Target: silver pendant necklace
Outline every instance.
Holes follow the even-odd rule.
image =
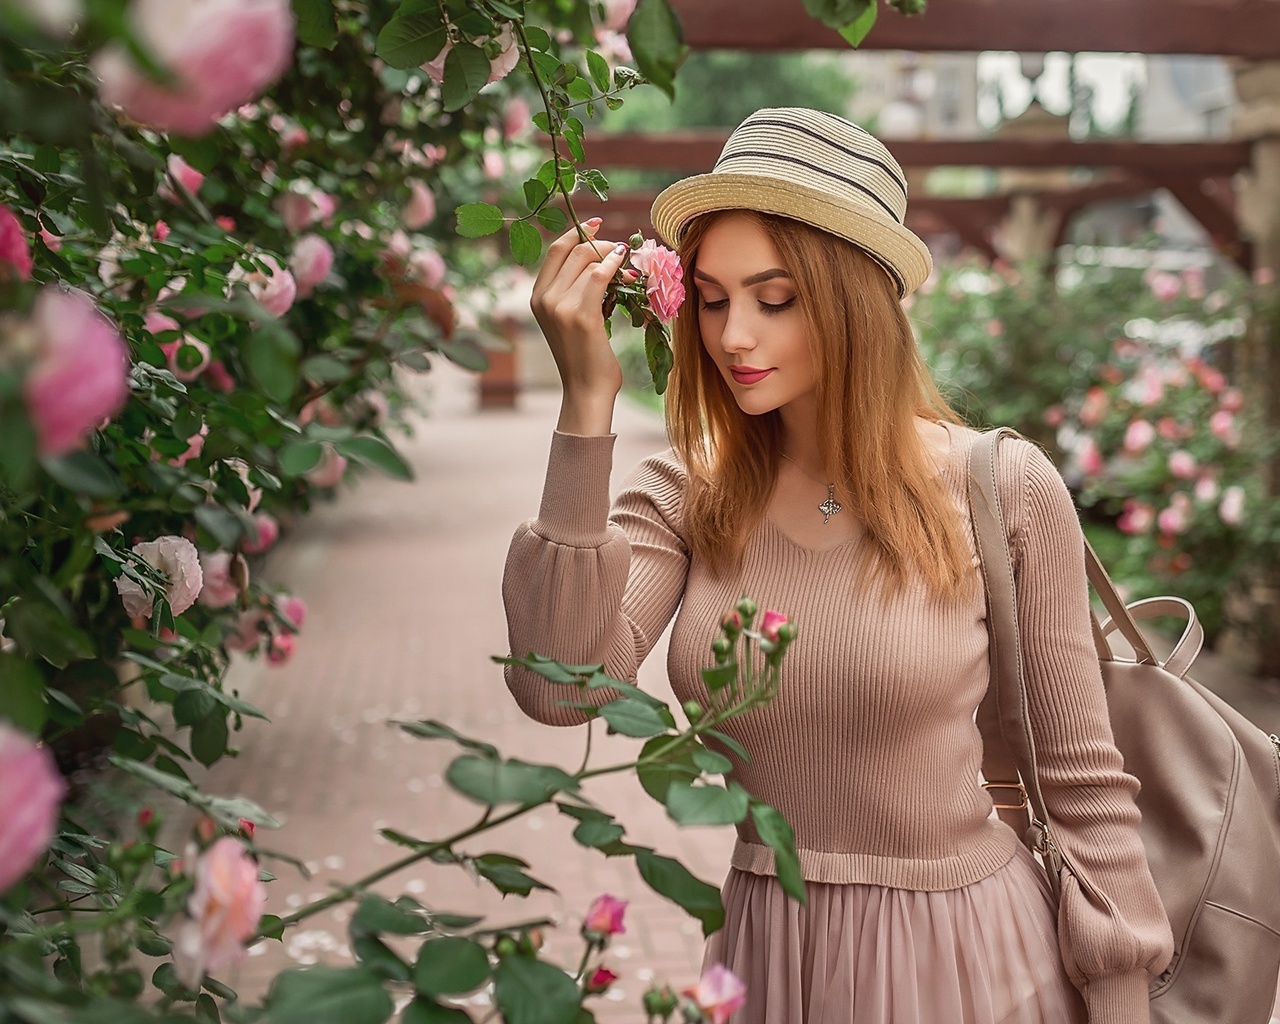
[[[834,494],[835,486],[833,482],[826,483],[828,490],[828,498],[817,507],[824,514],[824,526],[829,523],[830,517],[839,513],[843,507],[835,498]],[[824,483],[820,480],[809,473],[794,460],[784,453],[780,453],[782,458],[790,462],[807,477],[815,482]]]

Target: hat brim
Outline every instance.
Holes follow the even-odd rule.
[[[715,172],[685,178],[661,192],[651,207],[651,223],[667,246],[677,247],[688,223],[699,215],[724,210],[750,210],[792,218],[844,238],[875,257],[897,281],[901,298],[911,293],[928,279],[933,261],[922,239],[878,209],[833,200],[829,195],[795,182],[755,174]]]

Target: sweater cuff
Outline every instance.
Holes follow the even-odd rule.
[[[610,500],[610,482],[616,434],[584,436],[554,431],[539,515],[532,527],[537,534],[552,542],[577,547],[595,547],[606,541]]]
[[[1148,977],[1145,971],[1140,969],[1130,973],[1108,976],[1090,981],[1085,989],[1084,996],[1088,1011],[1088,1024],[1148,1024],[1150,1016]]]

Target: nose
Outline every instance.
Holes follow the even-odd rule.
[[[735,313],[732,306],[725,321],[720,340],[722,347],[727,354],[732,354],[752,350],[756,345],[754,330],[747,317],[741,312]]]

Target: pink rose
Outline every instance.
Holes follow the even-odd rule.
[[[603,4],[605,13],[604,26],[608,30],[621,33],[625,31],[631,16],[636,6],[637,0],[604,0]]]
[[[1195,301],[1202,300],[1205,296],[1205,271],[1203,267],[1192,266],[1184,269],[1182,273],[1183,283],[1187,297]]]
[[[1211,433],[1227,447],[1234,448],[1239,444],[1240,438],[1235,423],[1235,417],[1233,413],[1225,409],[1219,409],[1210,416],[1209,425]]]
[[[290,660],[295,652],[296,642],[294,634],[286,632],[281,632],[272,635],[267,650],[267,661],[273,665],[281,665]]]
[[[261,609],[254,608],[244,612],[239,616],[231,633],[224,638],[224,645],[230,650],[247,653],[257,649],[264,635],[259,627],[265,622],[265,616]]]
[[[235,387],[235,381],[221,360],[214,360],[209,363],[204,372],[204,382],[209,388],[226,393],[233,391]]]
[[[1105,391],[1100,386],[1089,387],[1079,413],[1079,419],[1082,425],[1089,428],[1096,427],[1101,421],[1109,405],[1109,400]]]
[[[309,134],[306,129],[297,124],[284,126],[280,131],[280,144],[283,150],[287,152],[301,147],[309,142]]]
[[[46,455],[60,455],[77,448],[93,428],[122,409],[128,396],[128,349],[114,326],[102,315],[93,301],[84,294],[49,285],[37,297],[30,318],[16,327],[17,347],[34,355],[24,386],[26,405],[38,438],[39,453]]]
[[[503,120],[503,136],[505,141],[509,142],[516,141],[528,133],[531,125],[531,112],[528,103],[519,95],[508,100],[504,109]]]
[[[746,989],[744,983],[725,966],[716,962],[705,970],[697,984],[685,991],[712,1024],[725,1024],[732,1013],[744,1006],[746,1002]]]
[[[336,487],[342,480],[348,464],[347,459],[336,451],[331,445],[326,444],[320,461],[315,468],[305,474],[305,479],[313,486],[319,488],[327,488]]]
[[[186,907],[188,918],[181,926],[174,941],[174,965],[179,980],[190,989],[198,989],[205,974],[232,964],[242,955],[244,942],[255,933],[265,908],[267,896],[264,884],[260,881],[257,863],[239,841],[228,835],[215,840],[197,861],[195,872],[196,884]]]
[[[203,183],[204,175],[190,165],[181,157],[171,153],[167,160],[167,180],[157,191],[160,196],[170,202],[177,203],[182,201],[181,196],[167,181],[171,181],[194,197]]]
[[[1164,396],[1165,388],[1165,380],[1161,370],[1157,367],[1149,365],[1144,367],[1126,387],[1126,395],[1132,400],[1145,407],[1149,407],[1161,401]]]
[[[1174,300],[1182,291],[1182,280],[1177,275],[1163,271],[1149,270],[1143,277],[1154,296],[1161,302],[1168,302]]]
[[[25,734],[0,720],[0,894],[9,889],[31,868],[53,839],[56,829],[60,805],[66,791],[65,783],[48,748],[35,742]]]
[[[7,206],[0,204],[0,282],[15,279],[21,281],[30,281],[33,264],[28,236],[18,219]]]
[[[502,46],[501,52],[490,61],[490,74],[486,84],[491,84],[503,78],[512,71],[519,62],[520,56],[519,48],[510,24],[504,24],[496,38]],[[444,79],[444,65],[453,44],[449,41],[435,58],[421,66],[432,80],[441,84]]]
[[[596,940],[609,936],[626,933],[622,918],[629,901],[618,899],[608,894],[602,894],[595,899],[588,910],[582,926],[583,934]]]
[[[765,610],[759,627],[761,635],[768,641],[777,642],[779,629],[789,621],[786,615],[774,610]]]
[[[1222,409],[1232,412],[1237,412],[1244,406],[1243,393],[1240,388],[1233,387],[1223,388],[1218,397],[1219,404]]]
[[[286,229],[292,233],[298,233],[316,223],[331,223],[338,204],[334,197],[308,186],[303,190],[291,189],[278,195],[273,205],[282,218]]]
[[[985,326],[986,332],[991,338],[998,338],[1002,336],[1005,330],[1003,322],[998,319],[993,319],[988,320]]]
[[[332,268],[335,257],[333,249],[328,241],[316,234],[307,234],[298,240],[289,261],[291,271],[295,279],[298,297],[305,298],[311,295],[315,287],[326,279]]]
[[[279,600],[278,607],[281,614],[296,628],[301,628],[305,622],[308,614],[308,607],[303,599],[294,595],[287,595]]]
[[[482,159],[482,169],[485,177],[490,180],[499,180],[506,172],[506,160],[504,155],[500,150],[492,149],[484,153]]]
[[[180,468],[193,459],[198,458],[202,451],[208,432],[208,425],[202,423],[199,431],[188,439],[188,448],[184,453],[168,460],[170,465]]]
[[[1045,424],[1051,427],[1056,428],[1062,425],[1065,420],[1065,414],[1062,405],[1055,405],[1048,407],[1043,415],[1043,420]]]
[[[291,273],[283,267],[273,255],[262,255],[257,260],[267,268],[246,271],[239,263],[229,275],[229,279],[246,285],[250,293],[272,317],[280,317],[291,308],[297,294],[297,285]]]
[[[164,575],[168,581],[165,594],[174,615],[182,614],[194,604],[203,586],[203,577],[197,550],[190,541],[182,537],[167,535],[148,542],[139,542],[132,547],[133,553]],[[128,615],[135,617],[150,618],[153,608],[152,598],[142,586],[129,577],[123,575],[116,580],[116,586]]]
[[[289,0],[132,0],[127,13],[129,25],[141,46],[173,75],[170,83],[156,81],[139,68],[122,43],[111,43],[94,57],[92,65],[100,80],[100,95],[106,105],[120,107],[130,119],[159,130],[196,136],[208,133],[217,119],[257,96],[282,75],[291,61],[293,46],[293,16]]]
[[[630,64],[634,57],[625,33],[606,28],[597,28],[594,33],[596,43],[595,50],[611,64]]]
[[[240,596],[241,588],[236,578],[238,572],[243,572],[247,578],[247,572],[242,559],[237,567],[235,555],[227,551],[205,552],[200,558],[204,582],[198,600],[201,605],[211,608],[221,608],[235,604]]]
[[[1197,481],[1194,488],[1194,493],[1197,500],[1204,502],[1211,502],[1218,497],[1220,488],[1216,480],[1211,475],[1202,475]]]
[[[254,515],[254,522],[256,529],[256,540],[246,539],[242,545],[242,551],[251,554],[260,554],[272,547],[279,537],[279,526],[277,521],[271,514],[263,512]]]
[[[1131,422],[1126,430],[1123,445],[1125,451],[1135,454],[1139,453],[1146,449],[1156,437],[1156,429],[1150,422],[1144,419],[1138,419]]]
[[[410,182],[410,200],[402,211],[401,220],[405,227],[411,230],[417,230],[429,224],[436,217],[436,203],[433,194],[423,182],[416,179]]]
[[[1197,466],[1196,458],[1182,448],[1173,452],[1168,458],[1168,469],[1175,478],[1186,480],[1192,479],[1196,476]]]
[[[585,994],[599,994],[605,992],[620,977],[605,966],[599,966],[586,978],[584,989]]]
[[[1093,476],[1102,472],[1105,467],[1105,461],[1099,448],[1093,438],[1085,436],[1076,446],[1075,453],[1081,472],[1086,476]]]
[[[1224,490],[1221,502],[1219,506],[1219,516],[1223,523],[1232,526],[1239,525],[1243,520],[1245,504],[1245,494],[1243,488],[1237,485],[1232,485]]]
[[[1166,416],[1159,419],[1156,425],[1157,432],[1160,437],[1166,440],[1178,440],[1182,435],[1182,429],[1176,420],[1171,417]]]
[[[649,238],[638,248],[631,253],[630,263],[646,280],[646,292],[655,312],[662,321],[668,322],[674,318],[684,300],[683,270],[677,254]]]
[[[169,225],[163,220],[157,220],[154,226],[153,235],[156,241],[163,242],[169,237],[170,231]]]
[[[1126,499],[1121,515],[1117,518],[1117,527],[1123,532],[1131,535],[1144,534],[1149,532],[1155,521],[1155,515],[1154,508],[1149,504],[1132,499]]]
[[[444,281],[446,274],[446,265],[440,253],[432,248],[425,247],[414,250],[410,255],[408,261],[409,267],[416,279],[430,288],[439,288]]]
[[[1160,511],[1156,518],[1156,525],[1163,534],[1179,534],[1185,531],[1189,525],[1191,509],[1189,500],[1185,494],[1180,492],[1173,495],[1170,505]]]
[[[1275,271],[1272,267],[1266,266],[1258,266],[1253,272],[1252,277],[1255,284],[1264,287],[1274,284],[1276,279]]]

